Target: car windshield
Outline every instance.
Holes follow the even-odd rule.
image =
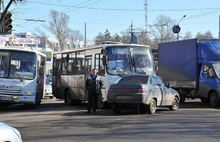
[[[117,83],[120,84],[147,84],[148,80],[149,77],[147,76],[127,76],[123,78]]]
[[[153,63],[150,52],[148,47],[144,46],[126,46],[128,47],[122,46],[124,47],[111,47],[107,48],[107,57],[108,61],[107,72],[110,74],[114,75],[133,74],[153,74]]]
[[[218,78],[220,78],[220,63],[212,63],[213,67]]]
[[[32,79],[35,77],[36,63],[36,55],[32,53],[24,52],[11,51],[11,52],[0,51],[0,77],[6,78],[19,79]]]

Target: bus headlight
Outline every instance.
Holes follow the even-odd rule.
[[[31,94],[31,91],[28,91],[28,94]]]

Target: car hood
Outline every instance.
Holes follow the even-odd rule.
[[[18,142],[22,142],[21,137],[21,136],[18,130],[12,127],[0,122],[0,141],[9,141]]]

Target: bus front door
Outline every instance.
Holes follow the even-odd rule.
[[[85,59],[85,83],[87,79],[91,74],[91,61],[92,63],[91,59],[92,61],[92,56],[86,56]],[[88,94],[85,95],[85,100],[88,100]],[[86,86],[85,85],[85,87],[86,87]]]

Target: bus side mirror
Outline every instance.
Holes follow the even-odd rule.
[[[105,55],[103,55],[103,65],[104,65],[108,64],[105,62],[107,62],[107,58],[106,60],[107,56]]]
[[[102,54],[106,55],[106,51],[107,50],[103,49],[101,51]]]
[[[41,66],[45,66],[45,62],[44,59],[41,63]]]
[[[39,73],[39,75],[43,75],[44,74],[44,70],[43,66],[40,66]]]

